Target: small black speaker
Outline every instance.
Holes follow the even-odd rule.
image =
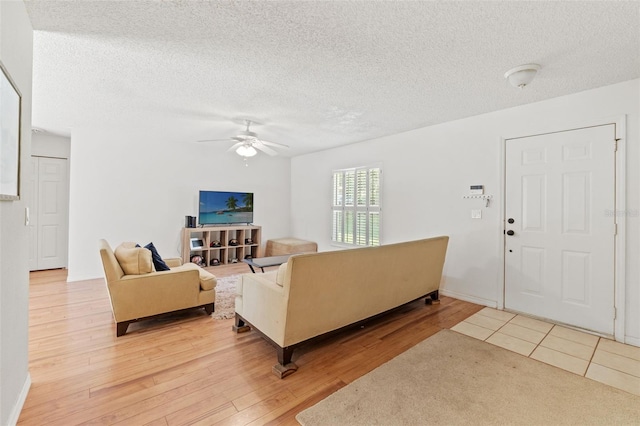
[[[196,217],[194,216],[185,216],[185,227],[188,228],[195,228],[196,226]]]

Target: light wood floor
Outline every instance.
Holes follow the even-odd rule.
[[[235,334],[231,329],[234,320],[214,320],[201,310],[194,310],[167,318],[131,325],[126,336],[117,338],[105,285],[103,279],[66,283],[66,270],[31,272],[30,281],[29,367],[32,385],[19,420],[20,425],[58,424],[67,426],[79,424],[170,425],[194,424],[203,425],[230,425],[263,424],[296,425],[294,415],[442,329],[449,328],[480,310],[482,306],[444,297],[440,305],[427,306],[421,301],[415,302],[369,324],[302,347],[294,352],[293,360],[299,367],[299,371],[281,381],[270,372],[276,361],[276,350],[253,332]],[[219,277],[249,272],[245,264],[208,268]]]

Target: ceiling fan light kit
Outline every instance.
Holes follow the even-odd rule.
[[[265,141],[259,138],[258,137],[257,133],[250,131],[250,125],[255,122],[248,119],[244,119],[245,129],[235,136],[228,139],[222,139],[202,140],[198,142],[207,142],[230,141],[235,143],[227,151],[234,151],[246,160],[251,157],[255,156],[259,150],[269,155],[274,156],[279,153],[274,149],[272,147],[284,149],[290,148],[287,145]]]
[[[504,76],[509,82],[513,86],[517,88],[522,89],[531,83],[541,67],[537,64],[526,64],[514,68],[506,72]]]
[[[235,152],[239,155],[243,157],[252,157],[256,155],[257,154],[257,150],[250,145],[242,145],[237,148]]]

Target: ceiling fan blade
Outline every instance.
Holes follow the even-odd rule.
[[[285,149],[287,149],[290,147],[287,145],[266,141],[261,139],[257,140],[265,145],[272,146]]]
[[[244,142],[237,142],[237,143],[231,146],[227,151],[228,152],[234,151],[241,146],[244,145]]]
[[[252,145],[252,146],[259,150],[264,152],[272,156],[276,156],[278,154],[276,151],[257,141]]]
[[[195,141],[199,143],[214,142],[219,142],[226,141],[226,142],[230,141],[231,138],[227,138],[223,139],[217,139],[199,140]]]

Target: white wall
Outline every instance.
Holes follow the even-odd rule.
[[[640,181],[640,79],[541,102],[446,123],[331,150],[294,158],[291,166],[292,232],[295,236],[317,241],[321,250],[333,249],[330,244],[330,174],[333,169],[383,162],[383,213],[382,232],[383,244],[442,234],[451,236],[442,286],[443,293],[490,306],[497,306],[502,297],[502,284],[500,280],[502,227],[500,222],[501,190],[501,138],[527,135],[568,128],[609,117],[627,116],[626,165],[627,210],[626,315],[626,342],[640,345],[640,270],[637,261],[640,257],[640,224],[639,209]],[[473,184],[485,184],[485,193],[495,197],[486,209],[480,200],[461,199]],[[482,209],[482,220],[470,219],[470,209]]]
[[[25,212],[25,200],[17,201],[0,201],[0,425],[15,424],[29,389],[30,381],[28,370],[28,293],[29,289],[28,270],[28,232],[24,222]],[[29,163],[31,135],[32,54],[33,50],[32,28],[23,1],[0,1],[0,59],[16,84],[22,95],[22,106],[20,191],[24,191],[24,183],[29,175]]]
[[[126,129],[113,122],[106,128],[94,127],[73,129],[71,139],[69,242],[69,281],[101,277],[103,273],[97,246],[98,239],[105,238],[113,248],[124,241],[134,241],[143,245],[153,241],[163,257],[174,257],[180,254],[180,233],[186,215],[198,216],[198,190],[215,190],[254,192],[254,224],[262,226],[263,241],[289,235],[290,223],[289,211],[290,199],[290,162],[288,158],[259,155],[250,159],[246,168],[240,156],[225,152],[226,146],[197,144],[178,134],[172,134],[172,129],[152,128]]]
[[[63,136],[47,133],[32,133],[32,138],[31,155],[36,156],[59,158],[64,158],[68,159],[70,156],[70,138]]]

